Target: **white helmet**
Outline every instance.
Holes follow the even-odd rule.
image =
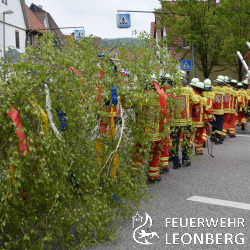
[[[249,82],[246,78],[243,82],[243,84],[248,85],[249,85]]]
[[[204,82],[198,82],[196,83],[195,83],[194,87],[202,90],[205,90],[205,86]]]
[[[238,82],[237,85],[237,87],[243,87],[243,83],[242,82]]]
[[[225,84],[225,77],[223,75],[219,75],[216,80],[213,81],[217,83],[218,83],[222,85]]]
[[[201,81],[200,80],[199,78],[192,78],[191,83],[190,81],[190,86],[195,86],[196,83]]]
[[[211,91],[213,89],[211,84],[211,80],[208,78],[204,80],[204,89],[208,91]]]

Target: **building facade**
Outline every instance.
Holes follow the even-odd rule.
[[[26,30],[30,30],[29,23],[26,9],[25,0],[0,0],[0,53],[0,57],[3,57],[3,45],[4,41],[3,30],[3,12],[11,10],[14,14],[5,14],[5,51],[16,49],[20,53],[25,53],[25,48]]]

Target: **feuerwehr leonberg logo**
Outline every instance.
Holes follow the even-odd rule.
[[[133,234],[133,238],[137,243],[145,245],[153,244],[151,239],[155,238],[159,238],[159,237],[156,230],[154,230],[150,229],[152,225],[152,220],[150,216],[145,212],[145,220],[143,224],[143,217],[139,215],[138,211],[135,216],[132,217],[133,221],[133,229],[134,227],[136,229],[134,230]],[[140,225],[137,227],[134,226],[138,224]]]

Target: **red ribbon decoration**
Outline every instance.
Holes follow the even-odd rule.
[[[22,157],[24,156],[24,152],[27,151],[27,152],[30,156],[31,154],[29,150],[28,142],[27,141],[24,132],[22,131],[22,127],[18,112],[19,111],[15,110],[12,106],[8,109],[10,110],[8,114],[7,112],[7,116],[11,118],[13,122],[17,123],[16,124],[15,126],[16,130],[16,133],[19,139],[19,143],[20,155]]]
[[[159,100],[161,108],[161,113],[164,114],[162,115],[166,117],[167,115],[167,105],[166,100],[164,96],[162,91],[157,83],[153,81],[155,87],[158,92],[159,96]]]
[[[24,132],[22,131],[22,127],[18,112],[19,111],[15,110],[12,106],[8,109],[10,110],[8,114],[7,112],[7,116],[11,118],[14,123],[16,123],[15,127],[16,131],[16,133],[19,139],[19,143],[20,155],[22,157],[24,156],[24,152],[27,151],[28,154],[31,155],[29,148],[28,143],[25,136]],[[23,188],[22,193],[22,198],[26,206],[27,202],[27,190]]]
[[[80,72],[76,69],[75,69],[72,67],[69,68],[81,79],[82,83],[84,83],[84,81],[82,79]],[[84,103],[86,99],[84,97],[83,101]]]
[[[81,76],[80,72],[76,69],[75,69],[72,67],[69,68],[81,79],[82,83],[84,83]],[[97,99],[96,103],[97,102],[100,100],[101,94],[101,88],[102,87],[98,86],[98,93],[99,91]],[[99,80],[100,80],[101,82],[102,78],[103,73],[100,72]],[[85,99],[85,97],[83,100],[84,103]]]
[[[75,69],[72,67],[69,68],[81,79],[82,83],[84,83],[81,76],[80,72],[76,69]]]

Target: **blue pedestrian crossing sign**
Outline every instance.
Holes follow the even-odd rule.
[[[192,69],[192,60],[181,60],[181,70],[187,71],[191,71]]]
[[[127,28],[131,27],[131,23],[130,14],[118,14],[116,15],[117,27],[120,28]]]
[[[84,39],[85,35],[85,30],[75,30],[74,32],[74,36],[76,41],[82,40],[83,37]]]

